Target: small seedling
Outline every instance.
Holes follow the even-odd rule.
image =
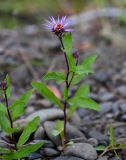
[[[101,157],[106,154],[106,153],[111,151],[114,152],[115,155],[118,159],[119,157],[117,153],[118,150],[121,150],[126,148],[126,144],[122,143],[116,143],[115,137],[114,130],[112,126],[112,124],[110,124],[109,127],[109,145],[107,147],[103,146],[99,146],[96,148],[98,152],[99,151],[103,151],[103,153],[99,156]]]
[[[32,89],[23,94],[20,98],[16,100],[9,105],[9,99],[11,94],[10,83],[10,77],[7,75],[5,80],[0,82],[0,90],[2,94],[5,101],[5,105],[1,103],[0,104],[0,126],[2,131],[5,132],[8,137],[8,141],[7,142],[3,141],[3,143],[7,144],[7,148],[6,146],[5,148],[0,146],[0,158],[2,158],[4,160],[9,160],[20,159],[28,156],[30,153],[35,151],[39,149],[43,144],[43,142],[33,143],[27,143],[28,140],[31,134],[36,130],[38,125],[40,122],[40,118],[38,117],[36,117],[26,125],[18,140],[16,140],[15,136],[16,132],[19,132],[20,130],[20,126],[17,125],[15,128],[14,123],[14,121],[18,118],[24,114],[25,110],[25,106],[27,105],[28,101],[34,90]]]

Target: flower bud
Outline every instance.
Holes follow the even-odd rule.
[[[73,57],[76,59],[80,58],[79,57],[79,53],[80,52],[77,51],[73,52]]]
[[[0,82],[0,89],[2,90],[6,90],[7,88],[7,84],[6,80],[4,80]]]

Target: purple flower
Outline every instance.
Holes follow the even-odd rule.
[[[68,26],[70,23],[70,21],[65,17],[67,16],[63,16],[60,20],[59,15],[56,21],[52,15],[51,18],[50,16],[48,21],[47,19],[45,25],[44,23],[45,28],[51,31],[52,32],[53,32],[58,36],[63,36],[61,35],[65,32],[72,32],[73,30],[68,28]]]

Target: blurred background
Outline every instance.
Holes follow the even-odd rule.
[[[7,73],[10,75],[12,87],[12,100],[16,98],[27,90],[30,86],[31,81],[40,80],[45,73],[49,71],[57,71],[64,70],[66,66],[65,65],[64,58],[60,48],[60,44],[55,35],[44,29],[42,25],[49,16],[57,17],[58,16],[67,15],[70,20],[71,18],[71,28],[74,28],[73,37],[73,50],[78,50],[80,55],[79,64],[84,57],[93,53],[98,55],[97,61],[94,64],[95,73],[89,76],[85,80],[91,87],[91,92],[90,97],[96,101],[101,105],[101,110],[97,113],[93,111],[85,109],[78,109],[79,116],[83,119],[83,126],[81,129],[89,137],[97,139],[99,144],[106,145],[108,142],[108,137],[106,142],[108,127],[109,122],[113,123],[116,137],[120,138],[121,142],[126,143],[126,67],[126,0],[0,0],[0,79],[3,79]],[[49,101],[44,99],[39,94],[34,94],[30,103],[26,110],[26,114],[28,115],[35,112],[35,110],[46,109],[52,106]],[[58,86],[54,81],[49,81],[47,84],[51,86],[52,90],[61,98],[62,85]]]
[[[71,27],[75,29],[75,32],[73,33],[74,41],[74,50],[79,50],[82,57],[89,54],[96,53],[99,55],[97,62],[94,66],[96,70],[95,78],[99,81],[106,81],[111,79],[112,85],[120,86],[121,84],[125,84],[126,80],[126,39],[125,41],[126,35],[126,0],[57,0],[12,0],[0,0],[0,70],[1,80],[8,72],[10,75],[12,80],[12,84],[15,91],[15,86],[19,86],[19,89],[15,92],[23,92],[23,89],[27,88],[32,80],[36,80],[40,79],[45,72],[50,71],[56,69],[60,70],[64,69],[64,63],[61,52],[60,49],[60,45],[55,36],[54,36],[49,32],[44,29],[42,25],[47,18],[51,15],[55,17],[64,15],[66,15],[72,20]],[[63,63],[56,63],[59,61],[63,62]],[[124,91],[126,88],[123,88]]]

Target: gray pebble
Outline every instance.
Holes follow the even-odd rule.
[[[37,139],[35,140],[40,139],[44,139],[45,135],[45,132],[43,127],[41,125],[36,131],[34,135],[34,139]]]
[[[73,156],[75,157],[71,156],[61,156],[54,159],[55,160],[85,160],[81,158],[80,158]]]
[[[67,147],[64,152],[65,155],[70,155],[74,156],[88,160],[96,160],[97,156],[96,150],[93,148],[93,146],[87,143],[76,143],[72,145]]]

